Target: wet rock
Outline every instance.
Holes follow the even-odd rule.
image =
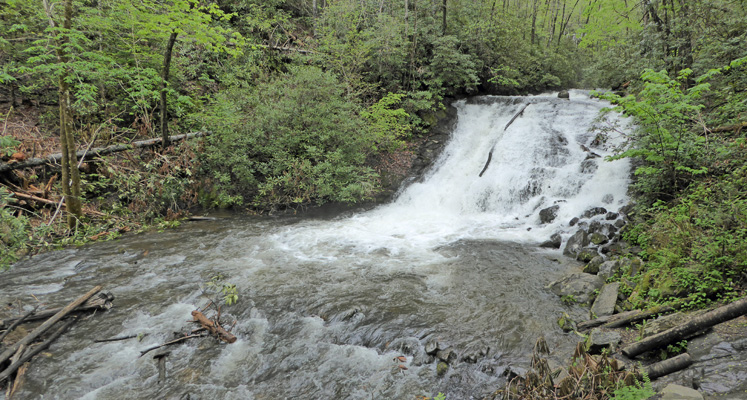
[[[605,208],[601,207],[594,207],[587,210],[582,214],[583,218],[590,218],[594,216],[599,215],[605,214],[608,212]]]
[[[579,218],[577,217],[572,218],[569,222],[569,226],[574,226],[579,220]]]
[[[436,353],[436,357],[440,360],[447,363],[448,364],[453,364],[457,359],[457,353],[452,349],[446,349],[444,350],[440,350]]]
[[[614,312],[619,290],[620,282],[614,282],[603,286],[596,298],[592,306],[591,311],[596,317],[602,317],[612,315]]]
[[[586,303],[590,300],[590,295],[596,290],[601,288],[604,284],[604,280],[595,275],[578,272],[568,275],[554,282],[547,286],[552,292],[561,297],[572,296],[578,303]]]
[[[703,400],[704,398],[697,390],[674,384],[670,384],[664,388],[661,392],[661,400]]]
[[[559,92],[558,97],[559,98],[566,99],[570,99],[570,95],[568,91],[567,90],[563,90]]]
[[[590,242],[598,246],[603,245],[609,242],[609,237],[601,233],[595,232],[596,233],[592,233],[589,237]]]
[[[614,222],[614,226],[617,228],[621,228],[625,226],[626,224],[625,220],[619,219]]]
[[[443,362],[439,362],[437,365],[436,371],[438,376],[440,377],[445,375],[449,368],[449,366],[447,363]]]
[[[440,350],[438,341],[435,339],[431,339],[426,342],[426,343],[424,348],[427,355],[436,355],[436,353]]]
[[[558,211],[560,207],[559,205],[555,205],[544,209],[539,212],[540,220],[542,224],[547,224],[551,223],[556,219]]]
[[[601,279],[605,281],[609,278],[617,273],[621,269],[621,264],[619,260],[612,260],[604,262],[600,265],[598,275]]]
[[[608,212],[605,217],[605,219],[609,221],[616,220],[619,216],[619,214],[614,212]]]
[[[612,353],[621,340],[621,336],[618,332],[603,330],[599,328],[596,328],[591,331],[586,343],[587,350],[589,353],[596,354],[601,353],[604,349],[608,349]]]
[[[589,234],[601,232],[603,227],[602,223],[598,221],[593,221],[589,224],[587,232],[589,233]]]
[[[577,260],[586,263],[590,262],[593,259],[598,256],[599,256],[599,254],[596,249],[592,248],[585,248],[580,251],[576,257]]]
[[[572,236],[567,240],[566,246],[563,252],[564,255],[575,258],[583,249],[585,247],[589,244],[589,240],[587,232],[579,230]]]
[[[562,236],[558,233],[556,233],[551,236],[549,240],[544,242],[540,244],[540,247],[545,248],[553,248],[558,249],[561,247],[562,241]]]
[[[596,161],[592,159],[585,159],[580,165],[580,172],[583,173],[588,174],[592,174],[596,172],[598,168],[598,165]]]
[[[567,313],[563,312],[561,316],[562,317],[559,317],[557,322],[560,328],[565,332],[571,332],[575,330],[576,330],[576,324],[573,320]]]
[[[525,377],[528,371],[526,368],[511,365],[506,368],[503,373],[503,377],[504,375],[509,381],[518,377]]]
[[[600,250],[603,254],[616,255],[620,255],[624,253],[628,246],[627,244],[623,242],[615,241],[615,242],[601,248]]]
[[[584,267],[583,272],[592,274],[596,274],[599,272],[599,268],[600,266],[605,260],[603,256],[600,255],[595,257]]]

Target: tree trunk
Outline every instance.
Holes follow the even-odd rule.
[[[442,13],[442,35],[444,36],[446,35],[447,27],[447,0],[443,0]]]
[[[76,157],[89,157],[89,158],[132,149],[137,148],[145,148],[152,147],[161,143],[163,138],[155,138],[133,142],[129,144],[121,144],[100,148],[92,148],[87,151],[81,150],[76,153]],[[62,153],[56,153],[43,158],[33,158],[21,162],[8,164],[0,164],[0,173],[12,170],[40,166],[46,164],[52,164],[60,162],[65,155]],[[209,135],[211,132],[195,132],[186,134],[169,136],[169,142],[173,142],[181,140],[186,140]]]
[[[169,145],[167,101],[167,91],[173,48],[177,39],[178,33],[173,30],[168,41],[164,55],[162,75],[162,83],[160,111],[160,118],[161,116],[160,126],[162,142],[162,146],[164,149]]]
[[[670,344],[709,327],[738,317],[747,313],[747,297],[723,307],[715,309],[684,324],[665,331],[624,347],[621,352],[626,356],[631,358],[650,350]]]

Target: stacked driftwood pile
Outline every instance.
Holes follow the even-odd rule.
[[[40,311],[34,310],[20,317],[0,321],[0,331],[4,331],[0,336],[0,385],[7,381],[6,399],[10,399],[22,384],[24,375],[29,363],[33,357],[44,350],[78,320],[81,313],[97,310],[106,310],[112,307],[113,296],[109,292],[103,291],[101,286],[97,286],[63,308]],[[9,334],[22,324],[45,319],[45,321],[22,338],[14,343],[4,347],[3,342]]]

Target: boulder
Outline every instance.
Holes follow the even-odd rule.
[[[612,260],[604,262],[600,265],[598,275],[604,282],[609,278],[614,275],[620,270],[621,266],[621,262],[618,260]]]
[[[618,282],[603,285],[592,306],[591,311],[597,318],[612,315],[614,312],[617,300],[620,283]]]
[[[595,257],[584,267],[583,272],[592,274],[596,274],[599,272],[599,268],[600,266],[605,260],[603,256],[600,255]]]
[[[614,212],[608,212],[605,217],[606,220],[610,221],[615,220],[618,218],[619,214]]]
[[[584,248],[577,254],[576,259],[581,262],[588,263],[595,258],[599,256],[599,254],[595,248]]]
[[[566,246],[563,252],[564,255],[575,258],[583,249],[585,247],[589,244],[589,240],[587,232],[582,230],[579,230],[572,236],[567,240]]]
[[[570,99],[570,96],[569,91],[565,90],[559,91],[558,98],[566,99]]]
[[[539,212],[540,220],[541,224],[548,224],[554,221],[557,216],[558,211],[560,207],[559,205],[555,205],[550,207],[543,209]]]
[[[547,286],[552,292],[561,297],[572,296],[578,303],[588,303],[591,295],[594,291],[601,288],[604,284],[604,280],[595,275],[578,272],[568,275],[554,282]]]
[[[697,390],[674,384],[668,384],[661,392],[661,400],[702,400],[705,398]]]
[[[562,241],[562,236],[558,233],[554,233],[550,238],[550,239],[540,244],[540,247],[545,248],[553,248],[558,249],[561,247]]]
[[[572,218],[569,222],[569,226],[574,226],[579,220],[579,218],[577,217]]]
[[[601,233],[595,232],[595,233],[590,234],[589,239],[591,243],[598,246],[603,245],[609,242],[609,237]]]
[[[594,207],[589,209],[588,209],[582,214],[583,218],[590,218],[594,216],[599,215],[605,214],[608,212],[605,208],[601,207]]]
[[[621,341],[621,336],[619,332],[605,330],[598,328],[594,328],[591,332],[586,342],[587,351],[592,354],[602,353],[603,349],[608,349],[611,354]]]

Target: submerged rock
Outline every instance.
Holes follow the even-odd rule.
[[[570,99],[570,95],[569,91],[565,90],[559,91],[558,98],[566,99]]]
[[[563,297],[569,296],[579,303],[588,303],[591,295],[594,291],[601,288],[605,281],[595,275],[578,272],[566,276],[548,285],[548,288],[557,295]]]

